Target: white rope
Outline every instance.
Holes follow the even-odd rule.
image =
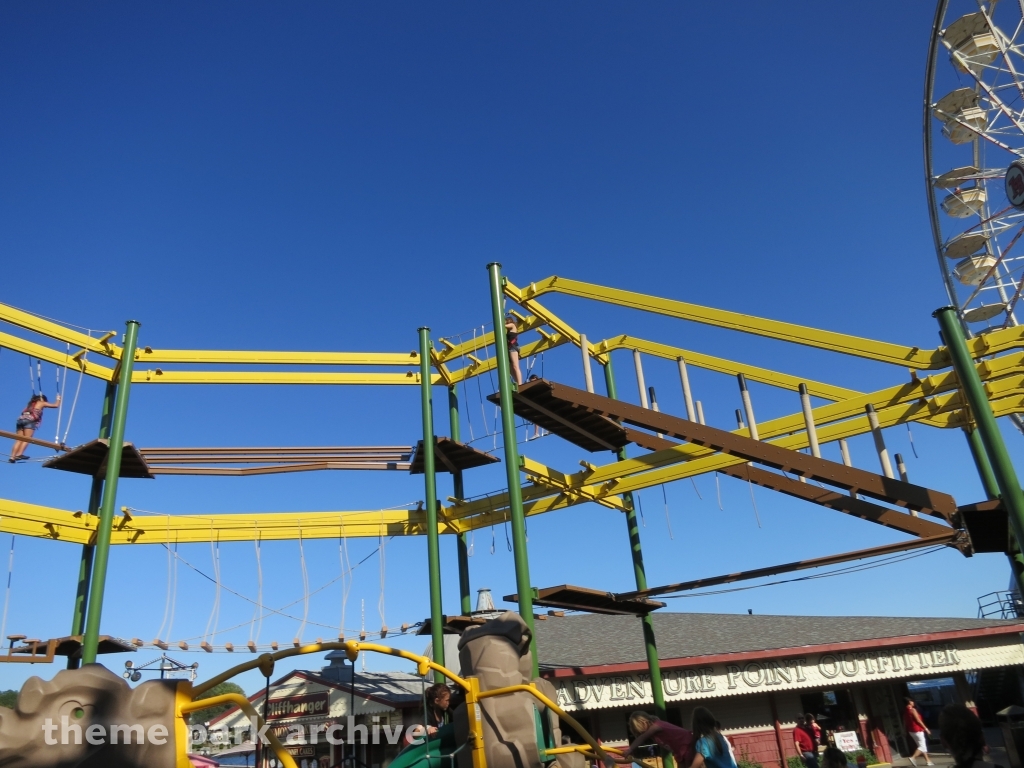
[[[344,638],[345,634],[345,627],[348,597],[354,580],[347,547],[347,537],[345,536],[344,523],[341,523],[340,529],[339,550],[339,554],[341,569],[342,605],[341,620],[339,626],[339,638]]]
[[[260,615],[260,608],[262,604],[263,588],[263,578],[261,560],[261,542],[258,533],[254,537],[254,542],[255,558],[257,569],[257,597],[252,621],[250,625],[249,640],[253,642],[258,642],[259,635],[262,625],[262,618]],[[256,629],[257,616],[259,619],[259,630]]]
[[[308,575],[301,528],[301,523],[299,523],[298,530],[298,541],[300,557],[300,562],[303,585],[303,601],[304,605],[303,612],[303,618],[296,638],[301,642],[302,636],[308,620],[309,602],[309,588]]]
[[[214,573],[215,593],[214,601],[203,638],[204,642],[216,635],[216,630],[219,614],[221,591],[220,569],[219,546],[219,540],[215,543],[213,534],[212,523],[211,524],[211,555]]]
[[[468,401],[468,391],[467,378],[464,374],[462,381],[463,390],[468,426],[470,434],[470,440],[474,440],[474,433],[472,421],[472,410],[469,406]],[[462,353],[463,371],[467,370],[467,367],[465,353]],[[460,346],[464,343],[463,342],[461,335],[459,336]],[[475,338],[475,330],[474,332],[474,340]]]
[[[178,542],[175,540],[174,549],[173,589],[171,595],[171,603],[167,633],[168,637],[172,636],[173,626],[176,610],[176,603],[178,579],[178,559],[177,552]]]
[[[10,600],[11,589],[14,561],[15,535],[11,536],[11,545],[9,558],[7,583],[2,618],[0,621],[0,643],[6,636],[6,625]]]
[[[173,569],[174,559],[172,549],[167,545],[167,571],[166,584],[165,609],[161,623],[155,638],[160,639],[164,637],[164,630],[166,626],[170,607],[173,577]],[[170,539],[170,521],[168,517],[167,524],[167,534],[168,542]]]
[[[32,359],[30,356],[28,359],[28,367],[31,387],[33,397],[36,393],[36,386],[34,373],[32,363]]]
[[[382,634],[387,626],[385,615],[385,590],[386,568],[386,559],[385,542],[382,531],[379,536],[379,553],[380,589],[378,603],[378,610],[381,620]]]
[[[62,445],[66,444],[67,439],[72,425],[84,375],[86,355],[83,355],[80,364],[79,376],[72,404],[63,439],[59,441]]]
[[[67,369],[68,360],[70,357],[70,343],[67,343],[67,347],[63,369],[63,382],[61,378],[60,370],[55,368],[57,395],[60,400],[58,407],[56,428],[54,442],[60,444],[60,427],[62,420],[62,414],[64,398],[63,395],[66,389]]]

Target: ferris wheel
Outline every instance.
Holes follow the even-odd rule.
[[[924,115],[925,168],[931,224],[939,265],[950,302],[958,307],[967,330],[975,334],[994,328],[1015,325],[1024,305],[1021,301],[1024,284],[1024,0],[939,0],[931,36],[925,84]]]

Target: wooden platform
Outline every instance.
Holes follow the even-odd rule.
[[[20,639],[16,644],[0,653],[0,663],[51,663],[56,656],[81,658],[83,636],[69,636],[47,640]],[[136,652],[136,647],[124,639],[101,635],[98,642],[97,654]]]
[[[435,436],[435,467],[436,471],[453,473],[467,469],[499,462],[499,458],[443,436]],[[424,461],[423,440],[416,444],[410,463],[410,474],[424,474]]]
[[[555,608],[610,615],[633,615],[642,616],[664,607],[665,603],[648,599],[644,597],[617,596],[613,593],[568,585],[559,586],[535,590],[534,605]],[[504,596],[505,601],[518,602],[518,594]]]
[[[145,448],[140,451],[152,474],[182,475],[243,476],[325,470],[409,470],[412,446],[343,446],[339,447],[207,447]]]
[[[537,379],[523,384],[513,394],[513,407],[515,414],[564,439],[590,452],[617,450],[630,442],[624,428],[614,420],[580,407],[566,399],[557,395],[555,385],[543,379]],[[491,403],[500,404],[500,398],[496,392],[487,398]]]
[[[93,476],[102,478],[106,476],[109,439],[97,439],[72,449],[65,454],[42,463],[44,467]],[[124,478],[152,478],[153,476],[146,461],[133,444],[125,442],[123,446],[122,458],[119,477]]]
[[[457,615],[458,616],[444,616],[444,625],[442,631],[445,634],[460,634],[470,627],[484,624],[487,620],[481,617]],[[419,635],[429,636],[432,632],[432,625],[431,620],[428,616],[415,634]]]
[[[659,434],[697,445],[744,460],[762,464],[785,473],[836,486],[845,491],[852,492],[943,519],[951,525],[956,525],[958,511],[953,496],[938,491],[784,448],[771,442],[754,440],[748,437],[574,388],[558,383],[536,380],[520,388],[527,401],[523,416],[528,412],[530,398],[537,392],[547,410],[557,409],[567,424],[577,423],[581,432],[600,417],[622,433],[622,440],[639,442],[644,429],[657,434],[646,434],[645,441],[657,440]],[[628,430],[619,423],[639,429]]]

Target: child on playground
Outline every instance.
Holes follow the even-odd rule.
[[[31,437],[40,426],[45,408],[58,408],[61,401],[61,395],[57,396],[55,403],[49,403],[46,396],[41,394],[34,394],[16,422],[16,433],[21,436]],[[14,463],[20,460],[27,460],[29,456],[23,455],[29,443],[22,441],[16,441],[9,459],[9,463]]]
[[[518,325],[515,318],[510,314],[505,320],[506,337],[507,341],[510,366],[513,380],[517,385],[521,385],[523,382],[520,366],[520,349],[518,341]]]
[[[635,711],[629,716],[628,727],[634,738],[630,745],[622,750],[622,756],[612,755],[613,762],[629,764],[634,761],[629,757],[636,748],[647,741],[652,740],[672,753],[678,768],[690,768],[696,755],[694,733],[687,729],[664,721],[645,711]]]
[[[708,709],[699,706],[694,709],[691,723],[693,735],[697,740],[695,746],[697,754],[690,768],[701,768],[705,765],[709,768],[737,768],[729,743],[720,731],[720,725],[713,715]]]

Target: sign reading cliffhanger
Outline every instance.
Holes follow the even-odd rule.
[[[836,652],[786,658],[747,661],[663,670],[663,687],[666,700],[702,699],[774,690],[826,688],[838,685],[908,677],[925,677],[986,668],[1024,664],[1024,649],[1016,636],[998,636],[963,641],[859,652]],[[559,681],[557,703],[566,710],[596,709],[652,704],[649,676],[645,673],[581,677]]]

